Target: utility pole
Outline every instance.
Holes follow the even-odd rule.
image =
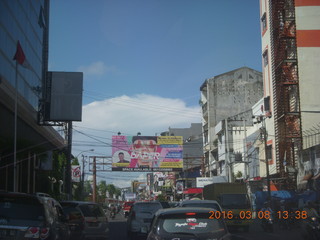
[[[93,196],[92,201],[95,202],[96,202],[96,158],[94,155],[93,160]]]
[[[263,133],[264,144],[265,152],[266,171],[266,178],[267,182],[268,194],[269,200],[271,200],[271,191],[270,182],[269,165],[267,151],[267,132],[266,128],[265,119],[262,115],[261,117],[262,123],[262,127],[261,129]]]
[[[68,200],[72,200],[72,192],[71,173],[71,160],[72,142],[72,121],[68,121],[67,124],[68,131],[67,132],[67,147],[66,166],[66,170],[65,174],[66,178],[65,180],[66,182],[66,192],[67,198]]]

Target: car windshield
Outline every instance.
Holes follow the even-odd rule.
[[[103,217],[105,216],[104,212],[100,209],[100,207],[94,204],[89,204],[85,205],[80,205],[79,207],[83,213],[84,216],[87,217]]]
[[[10,219],[31,220],[39,221],[44,219],[44,210],[43,206],[37,199],[27,198],[4,197],[3,197],[1,197],[0,200],[0,218],[4,218],[8,221],[10,221]]]
[[[223,222],[219,219],[210,219],[207,214],[197,214],[189,216],[185,214],[176,214],[178,215],[167,216],[159,218],[158,223],[156,223],[157,229],[161,234],[168,234],[191,235],[198,236],[204,235],[208,235],[216,238],[225,234],[226,232]]]
[[[182,207],[197,207],[210,208],[215,209],[220,211],[221,210],[218,204],[214,203],[186,203],[182,204]]]

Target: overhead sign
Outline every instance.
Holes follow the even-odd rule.
[[[112,136],[112,171],[182,171],[183,165],[183,140],[182,136]]]

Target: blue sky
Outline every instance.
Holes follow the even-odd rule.
[[[140,131],[143,135],[151,135],[165,131],[170,127],[189,127],[192,122],[201,122],[201,112],[199,104],[201,84],[208,78],[245,66],[261,71],[261,42],[259,4],[259,0],[93,0],[55,0],[50,2],[49,71],[84,71],[83,113],[82,122],[74,123],[75,129],[83,133],[74,133],[73,151],[75,155],[81,151],[94,147],[96,154],[107,155],[110,151],[110,147],[99,147],[101,142],[95,142],[91,137],[97,137],[104,143],[111,143],[111,136],[119,131],[130,136]]]

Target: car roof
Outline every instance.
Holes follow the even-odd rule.
[[[218,203],[219,204],[216,200],[184,200],[180,203]]]
[[[37,195],[25,193],[19,192],[14,192],[0,191],[0,195],[3,196],[14,197],[34,199],[38,199],[39,201],[39,197]]]
[[[94,202],[80,201],[60,201],[60,203],[63,207],[68,206],[72,206],[87,205],[99,205],[99,204]]]
[[[209,213],[211,211],[218,211],[215,209],[210,208],[194,207],[187,207],[183,208],[167,208],[158,210],[155,214],[155,216],[163,216],[167,215],[178,214],[190,212],[203,213]]]

